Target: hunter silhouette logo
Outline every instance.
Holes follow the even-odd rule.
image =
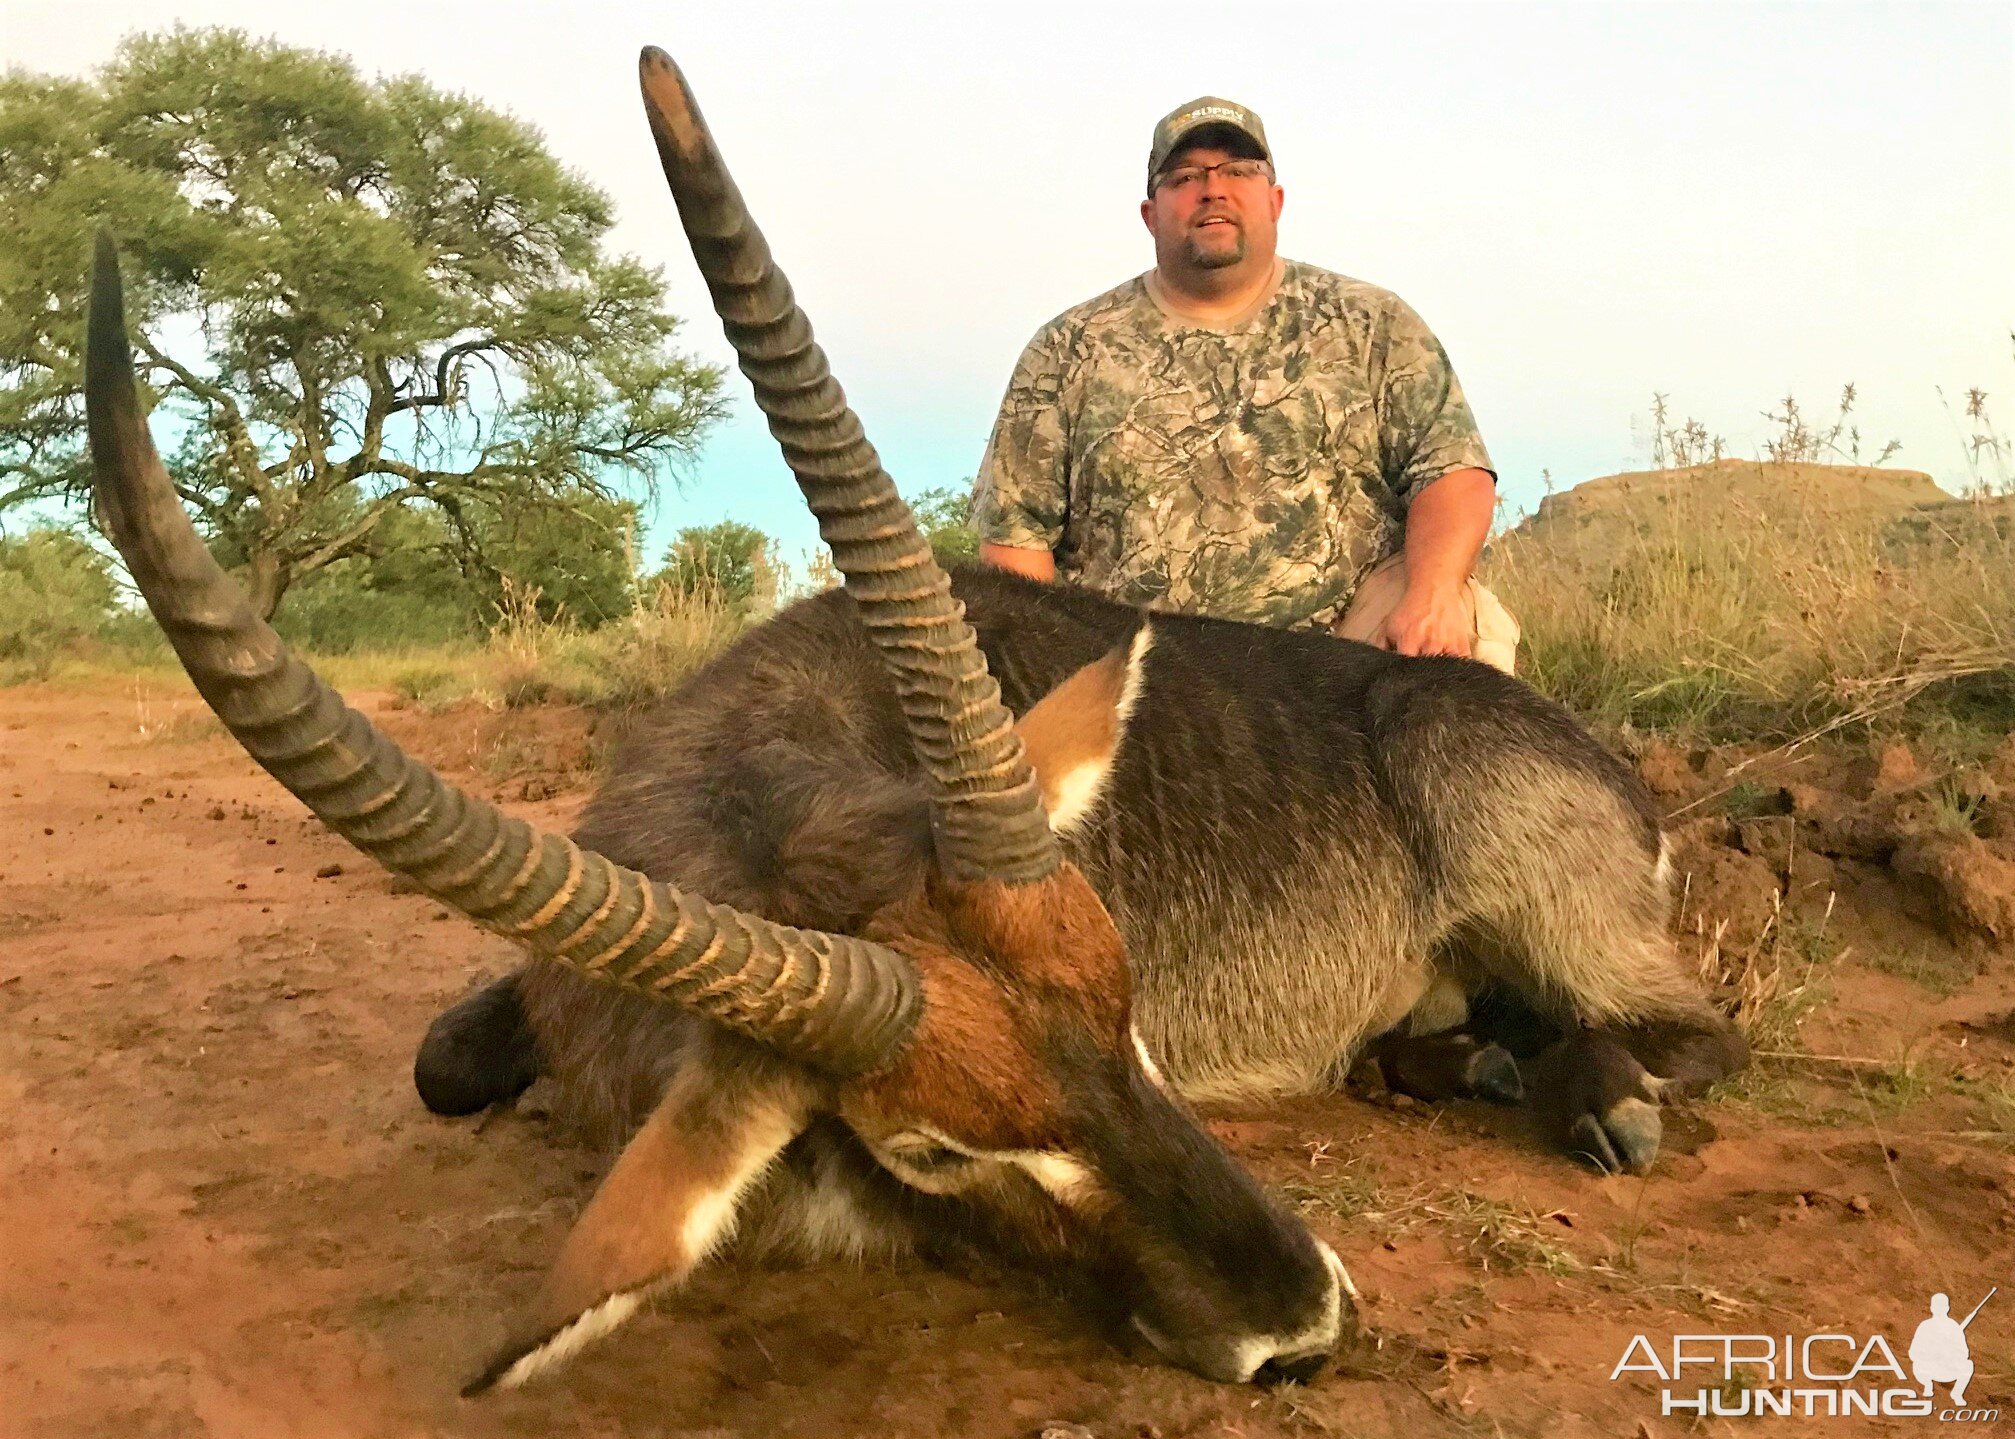
[[[1931,1295],[1928,1316],[1917,1325],[1907,1348],[1908,1373],[1884,1334],[1674,1334],[1663,1351],[1642,1333],[1633,1337],[1611,1372],[1612,1383],[1631,1373],[1654,1375],[1658,1381],[1662,1416],[1844,1418],[1857,1416],[1920,1417],[1950,1422],[1996,1422],[2001,1416],[1998,1408],[1967,1408],[1966,1392],[1975,1372],[1966,1330],[1998,1290],[1996,1286],[1961,1320],[1952,1319],[1947,1294]],[[1943,1408],[1934,1403],[1934,1389],[1948,1387],[1951,1403]]]
[[[1908,1351],[1913,1377],[1922,1385],[1924,1397],[1930,1397],[1935,1384],[1950,1384],[1952,1405],[1963,1408],[1965,1404],[1965,1390],[1975,1372],[1965,1332],[1973,1319],[1998,1290],[1996,1285],[1962,1321],[1954,1322],[1949,1316],[1949,1298],[1943,1293],[1933,1294],[1930,1303],[1930,1316],[1918,1325]]]

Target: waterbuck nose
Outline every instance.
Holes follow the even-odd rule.
[[[1342,1339],[1344,1315],[1355,1310],[1356,1291],[1341,1263],[1327,1245],[1318,1240],[1314,1243],[1324,1265],[1326,1285],[1319,1296],[1314,1296],[1314,1313],[1304,1310],[1302,1322],[1293,1330],[1228,1335],[1221,1330],[1178,1337],[1161,1332],[1141,1314],[1134,1314],[1131,1323],[1166,1359],[1220,1383],[1255,1383],[1267,1385],[1307,1381],[1319,1372]]]
[[[1330,1246],[1317,1239],[1316,1246],[1325,1268],[1328,1282],[1319,1317],[1298,1334],[1277,1336],[1260,1351],[1267,1356],[1251,1366],[1246,1378],[1253,1383],[1270,1386],[1285,1383],[1305,1383],[1320,1371],[1341,1340],[1347,1304],[1354,1308],[1357,1292],[1345,1268]]]
[[[1318,1350],[1297,1356],[1277,1356],[1262,1363],[1252,1377],[1252,1382],[1269,1387],[1285,1383],[1305,1383],[1314,1378],[1329,1358],[1328,1350]]]

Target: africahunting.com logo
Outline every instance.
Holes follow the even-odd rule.
[[[1999,1409],[1969,1407],[1966,1392],[1975,1372],[1965,1331],[1998,1287],[1961,1320],[1951,1318],[1948,1295],[1934,1294],[1906,1349],[1907,1372],[1885,1335],[1833,1333],[1805,1335],[1675,1334],[1663,1352],[1644,1334],[1633,1336],[1609,1377],[1613,1383],[1632,1373],[1653,1376],[1660,1383],[1660,1414],[1705,1417],[1926,1417],[1944,1421],[1993,1422],[2001,1418]]]

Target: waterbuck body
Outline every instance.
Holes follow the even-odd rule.
[[[1335,1086],[1368,1041],[1398,1028],[1424,1033],[1458,1027],[1479,989],[1508,988],[1562,1028],[1715,1021],[1663,936],[1670,903],[1655,812],[1634,775],[1560,709],[1523,684],[1465,660],[1410,660],[1324,636],[1135,610],[1079,590],[977,568],[954,572],[954,586],[1010,708],[1022,716],[1086,666],[1123,655],[1133,692],[1115,735],[1072,755],[1065,740],[1030,741],[1065,850],[1099,894],[1128,945],[1138,1033],[1159,1069],[1189,1098],[1307,1094]],[[786,923],[851,933],[918,885],[931,866],[924,779],[905,741],[894,693],[840,591],[796,605],[749,634],[635,726],[583,816],[576,838],[620,862]],[[597,1112],[632,1123],[653,1099],[653,1033],[674,1017],[541,965],[519,980],[541,1066]],[[439,1050],[436,1065],[485,1062]]]
[[[439,1018],[415,1067],[427,1103],[461,1113],[515,1093],[542,1072],[629,1137],[545,1279],[469,1392],[520,1383],[612,1329],[714,1252],[746,1208],[757,1238],[809,1251],[976,1247],[1012,1262],[1055,1262],[1156,1353],[1214,1379],[1308,1378],[1340,1340],[1350,1286],[1340,1261],[1204,1133],[1181,1096],[1301,1092],[1332,1084],[1365,1041],[1384,1036],[1396,1072],[1424,1089],[1515,1094],[1512,1056],[1452,1031],[1478,994],[1511,992],[1555,1035],[1533,1077],[1566,1142],[1609,1166],[1643,1167],[1657,1151],[1659,1099],[1739,1063],[1740,1045],[1679,970],[1662,931],[1668,902],[1655,821],[1632,777],[1559,710],[1517,682],[1463,660],[1404,660],[1324,637],[1132,611],[1083,593],[978,572],[946,577],[866,441],[670,59],[644,52],[645,107],[683,225],[714,304],[847,585],[749,632],[640,726],[571,841],[504,814],[405,755],[289,652],[206,551],[144,429],[111,241],[101,241],[93,290],[86,387],[99,513],[198,690],[249,752],[339,834],[438,899],[525,946],[534,963]]]

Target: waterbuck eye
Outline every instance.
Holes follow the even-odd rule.
[[[887,1156],[903,1169],[927,1177],[949,1175],[975,1163],[976,1159],[924,1135],[916,1134],[902,1134],[889,1138],[885,1146]]]
[[[900,1162],[909,1168],[925,1174],[947,1174],[971,1165],[977,1162],[974,1158],[942,1146],[930,1146],[914,1150],[906,1150],[901,1153]]]

